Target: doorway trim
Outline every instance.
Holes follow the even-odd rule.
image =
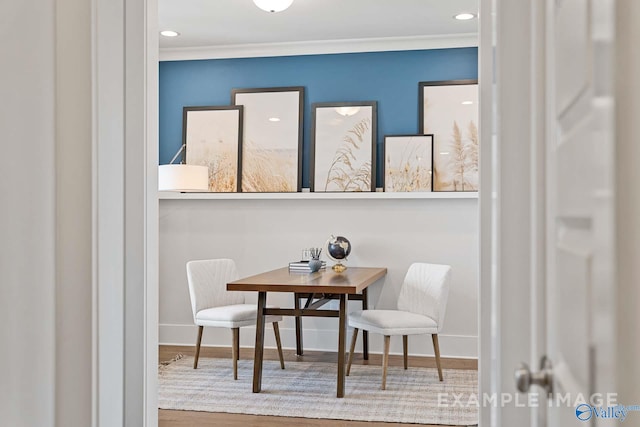
[[[158,282],[158,203],[157,191],[158,147],[158,63],[157,0],[93,0],[91,5],[92,121],[92,239],[93,243],[92,280],[92,426],[157,426]]]

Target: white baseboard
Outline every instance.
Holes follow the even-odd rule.
[[[477,358],[478,336],[472,336],[439,334],[439,344],[442,357],[459,358]],[[193,325],[165,324],[159,324],[159,345],[194,345],[197,337],[197,327]],[[303,339],[304,350],[337,351],[337,331],[329,330],[305,328]],[[202,346],[230,346],[232,337],[230,330],[222,328],[205,328],[202,341]],[[409,354],[417,356],[434,356],[431,339],[429,335],[409,337]],[[240,336],[240,347],[253,347],[255,343],[255,326],[241,328]],[[280,327],[283,349],[295,349],[295,329]],[[377,334],[370,334],[370,352],[375,353],[381,353],[383,338]],[[390,354],[402,354],[402,338],[392,336]],[[275,348],[275,341],[271,326],[267,324],[267,330],[265,336],[265,347]],[[351,328],[348,332],[347,345],[349,344],[351,335]],[[361,333],[358,339],[357,346],[361,347]]]

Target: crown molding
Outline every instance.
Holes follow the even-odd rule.
[[[333,40],[278,43],[265,43],[175,48],[160,48],[159,61],[172,61],[237,58],[266,57],[329,54],[367,52],[416,50],[473,47],[478,47],[478,36],[474,33],[451,35],[429,36]]]

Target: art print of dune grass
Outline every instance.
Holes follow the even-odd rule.
[[[371,119],[367,117],[359,121],[343,135],[340,145],[334,155],[329,167],[324,185],[324,191],[337,191],[352,192],[371,191],[371,181],[372,177],[371,160],[367,160],[357,168],[353,166],[356,163],[357,157],[363,146],[369,142],[371,129]]]
[[[226,107],[186,107],[185,117],[186,135],[186,163],[208,167],[208,192],[238,192],[238,156],[239,140],[238,131],[240,112],[235,109],[226,109]]]
[[[431,165],[431,149],[430,144],[426,144],[418,138],[406,137],[400,137],[396,138],[390,138],[385,141],[385,191],[392,192],[431,192],[431,187],[432,174]]]
[[[477,84],[426,86],[423,93],[423,134],[434,134],[434,150],[433,191],[478,191],[479,163],[479,138],[477,126],[478,115],[477,104]]]
[[[446,146],[442,147],[442,135],[438,135],[440,139],[439,143],[434,141],[435,147],[433,152],[440,153],[438,162],[434,158],[433,185],[433,191],[478,191],[479,157],[479,138],[476,124],[472,121],[468,122],[466,139],[463,135],[458,124],[454,119],[451,134],[446,142]],[[430,133],[425,128],[425,133]],[[448,150],[443,153],[442,150]]]
[[[473,121],[469,122],[467,130],[467,137],[465,140],[457,123],[454,119],[450,143],[450,159],[445,168],[447,175],[439,174],[440,183],[442,187],[456,191],[478,191],[477,182],[479,160],[478,148],[479,150],[477,127]]]
[[[199,165],[208,167],[208,191],[213,192],[237,192],[238,159],[237,150],[237,144],[235,147],[231,144],[225,144],[220,140],[215,144],[208,144],[202,143],[197,150],[190,150],[188,153],[189,164]]]
[[[221,153],[220,155],[210,161],[208,165],[209,169],[209,191],[214,192],[237,192],[237,156],[232,156],[228,153]]]
[[[464,191],[464,180],[466,168],[466,161],[464,145],[462,141],[462,136],[457,123],[454,119],[452,134],[452,141],[450,144],[451,155],[450,156],[450,160],[447,166],[452,176],[452,182],[454,191]]]
[[[468,137],[470,142],[465,149],[467,149],[468,163],[471,170],[477,174],[479,171],[479,140],[477,127],[473,121],[470,121],[468,128]]]
[[[242,169],[242,192],[296,192],[298,188],[297,181],[297,171],[298,165],[297,150],[287,149],[266,149],[258,146],[251,141],[249,141],[243,152]]]

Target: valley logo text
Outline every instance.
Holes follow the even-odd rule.
[[[577,406],[575,413],[577,419],[581,421],[588,421],[593,418],[600,419],[617,419],[621,422],[625,420],[630,411],[640,411],[640,405],[629,406],[619,405],[606,407],[600,406],[595,406],[584,403]]]

